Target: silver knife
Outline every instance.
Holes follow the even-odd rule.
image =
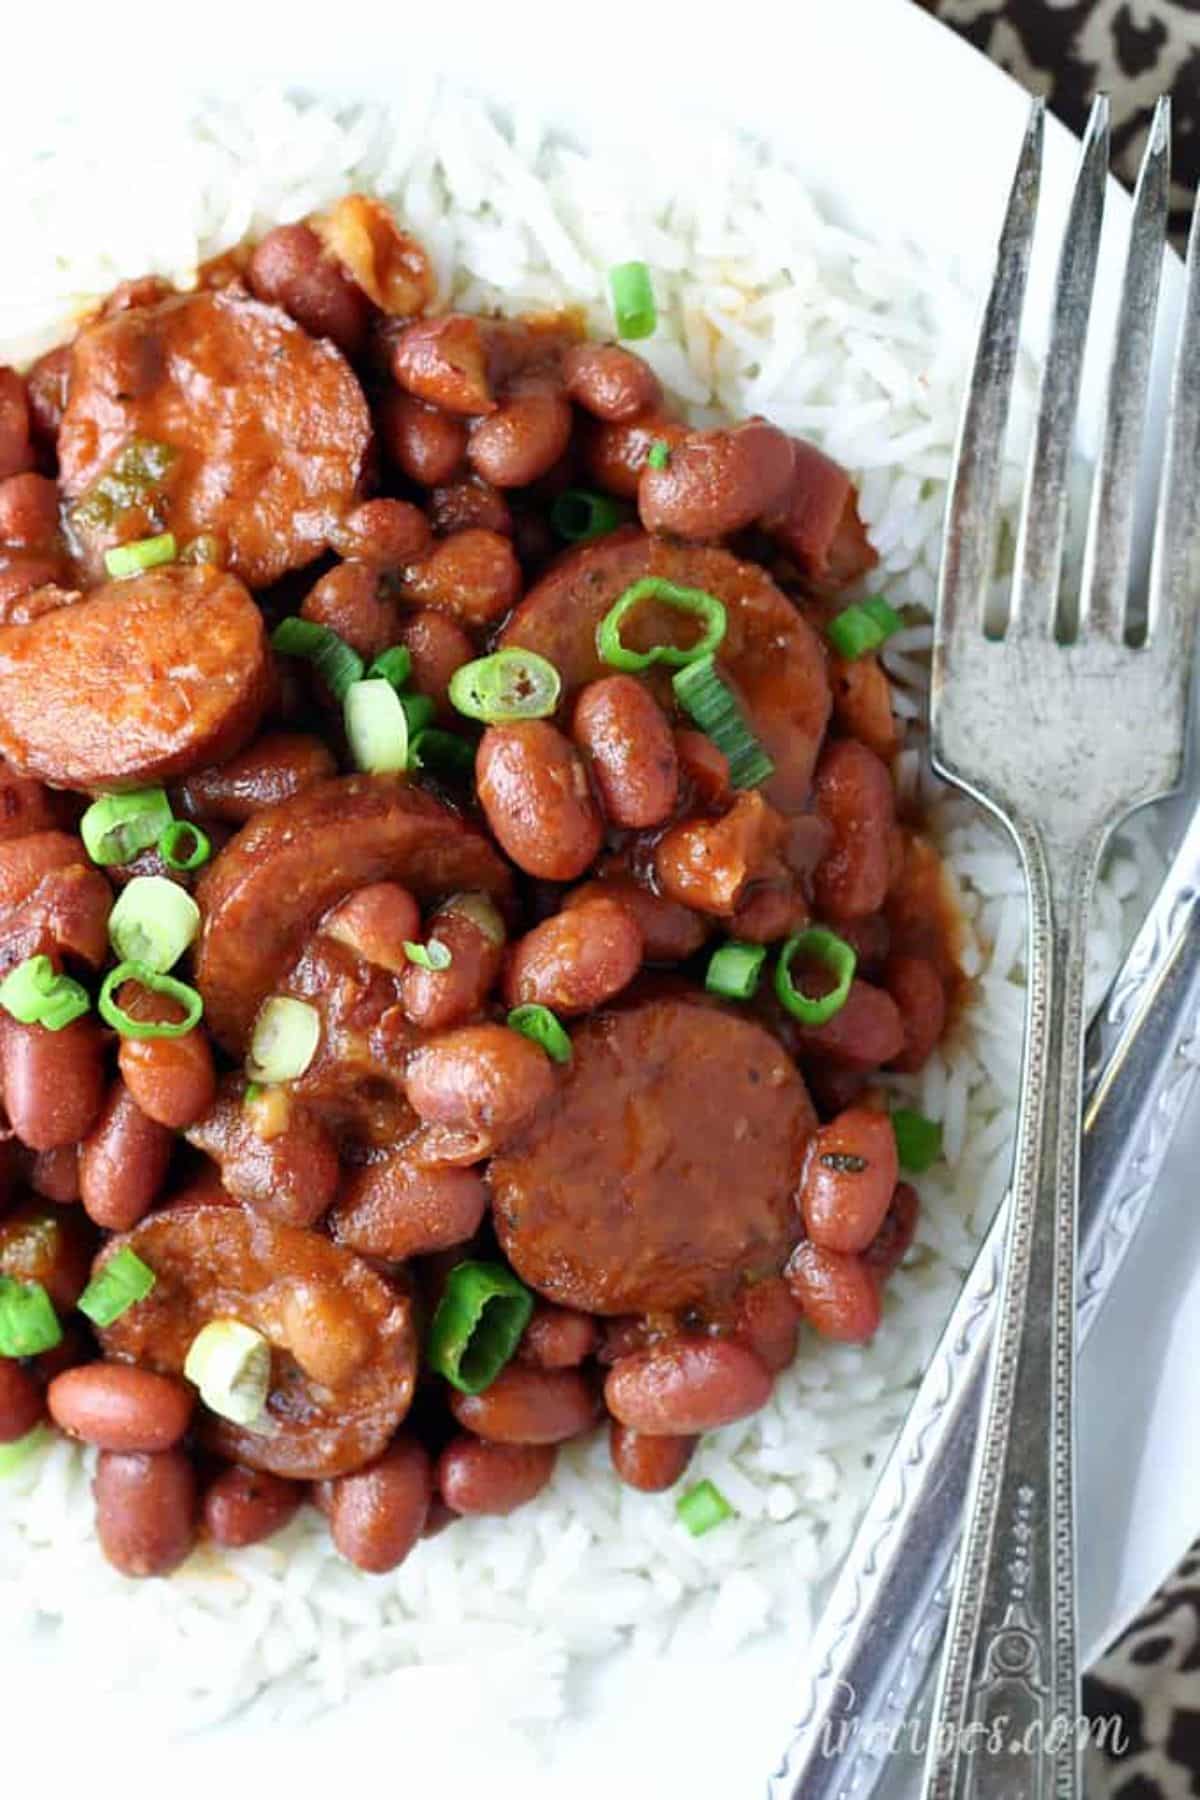
[[[942,1637],[984,1383],[1005,1227],[1002,1206],[976,1258],[810,1641],[790,1747],[767,1783],[770,1800],[866,1800],[891,1765]],[[1200,1047],[1191,1041],[1200,1023],[1200,813],[1198,809],[1088,1036],[1081,1170],[1079,1332],[1086,1336],[1139,1224],[1200,1067]]]

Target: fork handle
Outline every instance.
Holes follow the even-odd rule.
[[[977,1448],[926,1769],[927,1800],[1072,1800],[1080,1793],[1074,1527],[1074,1308],[1086,917],[1101,842],[1055,856],[1035,830],[1016,833],[1028,880],[1030,933],[1025,1043],[1007,1246],[986,1406]]]

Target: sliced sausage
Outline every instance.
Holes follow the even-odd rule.
[[[371,434],[368,407],[354,374],[332,342],[314,339],[282,311],[230,289],[172,297],[152,307],[135,309],[83,329],[74,342],[68,404],[58,439],[61,482],[67,499],[77,501],[91,489],[132,437],[167,445],[174,453],[158,498],[156,528],[171,530],[181,544],[201,534],[216,534],[226,546],[230,570],[257,589],[313,561],[327,545],[336,523],[357,501]],[[76,507],[72,524],[94,577],[105,545],[115,541],[113,525],[83,526]]]
[[[718,667],[735,688],[751,726],[775,763],[775,774],[761,788],[767,799],[786,812],[803,808],[831,707],[825,653],[814,631],[759,566],[739,561],[724,550],[683,546],[625,529],[567,554],[527,594],[502,633],[500,644],[534,649],[554,664],[562,677],[565,706],[586,683],[611,673],[596,650],[596,628],[628,587],[644,577],[657,577],[716,596],[726,607],[728,628],[717,656]],[[647,602],[629,621],[622,639],[633,648],[679,640],[680,613]],[[666,708],[673,708],[669,671],[658,667],[648,672],[651,687]]]
[[[257,815],[207,868],[196,893],[205,921],[195,960],[196,983],[205,1000],[207,1026],[218,1041],[235,1055],[243,1052],[259,1006],[278,987],[319,918],[347,895],[375,881],[396,880],[424,900],[463,890],[482,890],[494,896],[506,896],[511,877],[485,838],[425,793],[387,777],[356,776],[321,783]]]
[[[0,750],[19,771],[60,785],[94,789],[151,786],[220,761],[240,750],[254,732],[268,697],[269,654],[261,615],[240,580],[209,567],[159,569],[101,586],[80,603],[6,630],[0,643]]]
[[[415,1375],[417,1350],[409,1300],[356,1256],[312,1232],[277,1224],[239,1207],[204,1204],[156,1212],[105,1250],[99,1266],[125,1242],[156,1272],[151,1293],[101,1333],[106,1355],[177,1375],[199,1330],[214,1319],[233,1318],[264,1334],[272,1346],[271,1383],[263,1421],[245,1428],[202,1410],[197,1428],[204,1443],[232,1461],[294,1479],[318,1479],[356,1470],[382,1452],[409,1409]]]
[[[743,1276],[777,1272],[800,1232],[793,1199],[807,1142],[817,1122],[803,1083],[776,1038],[746,1018],[681,997],[651,1001],[587,1020],[574,1031],[572,1060],[560,1084],[557,1103],[534,1121],[520,1142],[489,1165],[494,1221],[502,1246],[517,1272],[542,1295],[563,1305],[598,1314],[674,1311],[731,1295]]]

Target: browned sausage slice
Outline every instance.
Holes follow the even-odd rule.
[[[78,604],[0,632],[0,751],[17,770],[57,785],[84,789],[134,787],[156,783],[223,760],[249,741],[268,696],[269,653],[261,614],[240,580],[206,567],[161,569],[104,585]]]
[[[803,807],[832,704],[825,652],[814,630],[764,571],[720,549],[680,546],[630,529],[567,554],[523,599],[500,638],[502,646],[521,645],[543,654],[560,670],[566,706],[579,688],[612,671],[600,660],[595,641],[597,626],[627,587],[652,575],[715,595],[727,608],[728,628],[717,662],[740,696],[754,729],[776,763],[776,774],[762,789],[772,803],[789,812]],[[679,641],[680,614],[646,604],[624,633],[624,641],[636,649],[658,641]],[[671,708],[670,671],[651,671],[653,688],[666,707]]]
[[[409,1300],[356,1256],[310,1231],[274,1223],[235,1206],[197,1205],[159,1211],[106,1249],[100,1265],[122,1244],[129,1244],[156,1274],[154,1290],[103,1333],[106,1355],[174,1375],[181,1371],[190,1345],[204,1325],[216,1319],[236,1319],[265,1335],[272,1347],[272,1376],[264,1420],[253,1428],[241,1427],[205,1411],[198,1429],[206,1445],[248,1467],[298,1479],[319,1479],[357,1469],[381,1452],[410,1408],[418,1353]]]
[[[664,998],[589,1019],[573,1033],[574,1054],[556,1105],[538,1118],[520,1143],[489,1164],[496,1228],[505,1252],[523,1280],[557,1303],[592,1313],[668,1312],[721,1299],[731,1293],[741,1277],[779,1271],[801,1231],[794,1196],[815,1116],[802,1079],[776,1039],[753,1022],[686,998]]]
[[[457,891],[482,891],[504,897],[511,881],[505,865],[483,837],[427,794],[389,777],[355,776],[323,782],[258,815],[230,842],[206,872],[196,895],[205,918],[195,966],[210,1031],[233,1054],[241,1054],[260,1003],[280,984],[321,915],[359,887],[382,880],[397,880],[424,902]]]
[[[76,534],[94,579],[101,571],[102,549],[118,539],[156,529],[172,530],[181,544],[199,534],[217,534],[227,551],[230,567],[252,587],[262,587],[314,560],[327,545],[331,529],[356,501],[370,436],[369,411],[356,377],[333,343],[313,339],[280,309],[231,290],[172,297],[153,306],[132,308],[84,329],[73,345],[68,403],[58,440],[61,483],[67,499],[79,501],[134,437],[165,445],[175,453],[163,483],[156,516],[87,525],[74,515]]]

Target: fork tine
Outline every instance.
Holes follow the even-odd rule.
[[[1104,433],[1093,484],[1082,576],[1080,628],[1117,642],[1122,638],[1130,578],[1138,465],[1141,451],[1169,203],[1171,104],[1165,95],[1156,107],[1135,190],[1129,249],[1124,274],[1106,397]]]
[[[1200,500],[1196,472],[1200,454],[1200,200],[1193,211],[1188,247],[1186,291],[1175,359],[1150,578],[1146,642],[1165,653],[1170,667],[1182,681],[1189,670],[1197,601]]]
[[[1029,635],[1052,637],[1059,589],[1067,511],[1069,461],[1077,413],[1083,360],[1103,219],[1109,148],[1109,113],[1107,96],[1096,96],[1081,149],[1078,173],[1059,258],[1049,339],[1040,387],[1037,420],[1030,454],[1018,534],[1011,606],[1011,626]]]
[[[934,662],[935,692],[948,637],[960,625],[973,624],[981,628],[988,586],[994,564],[995,531],[1000,473],[1038,199],[1044,134],[1044,102],[1033,101],[999,242],[993,283],[984,312],[959,434],[946,518],[935,621]]]

